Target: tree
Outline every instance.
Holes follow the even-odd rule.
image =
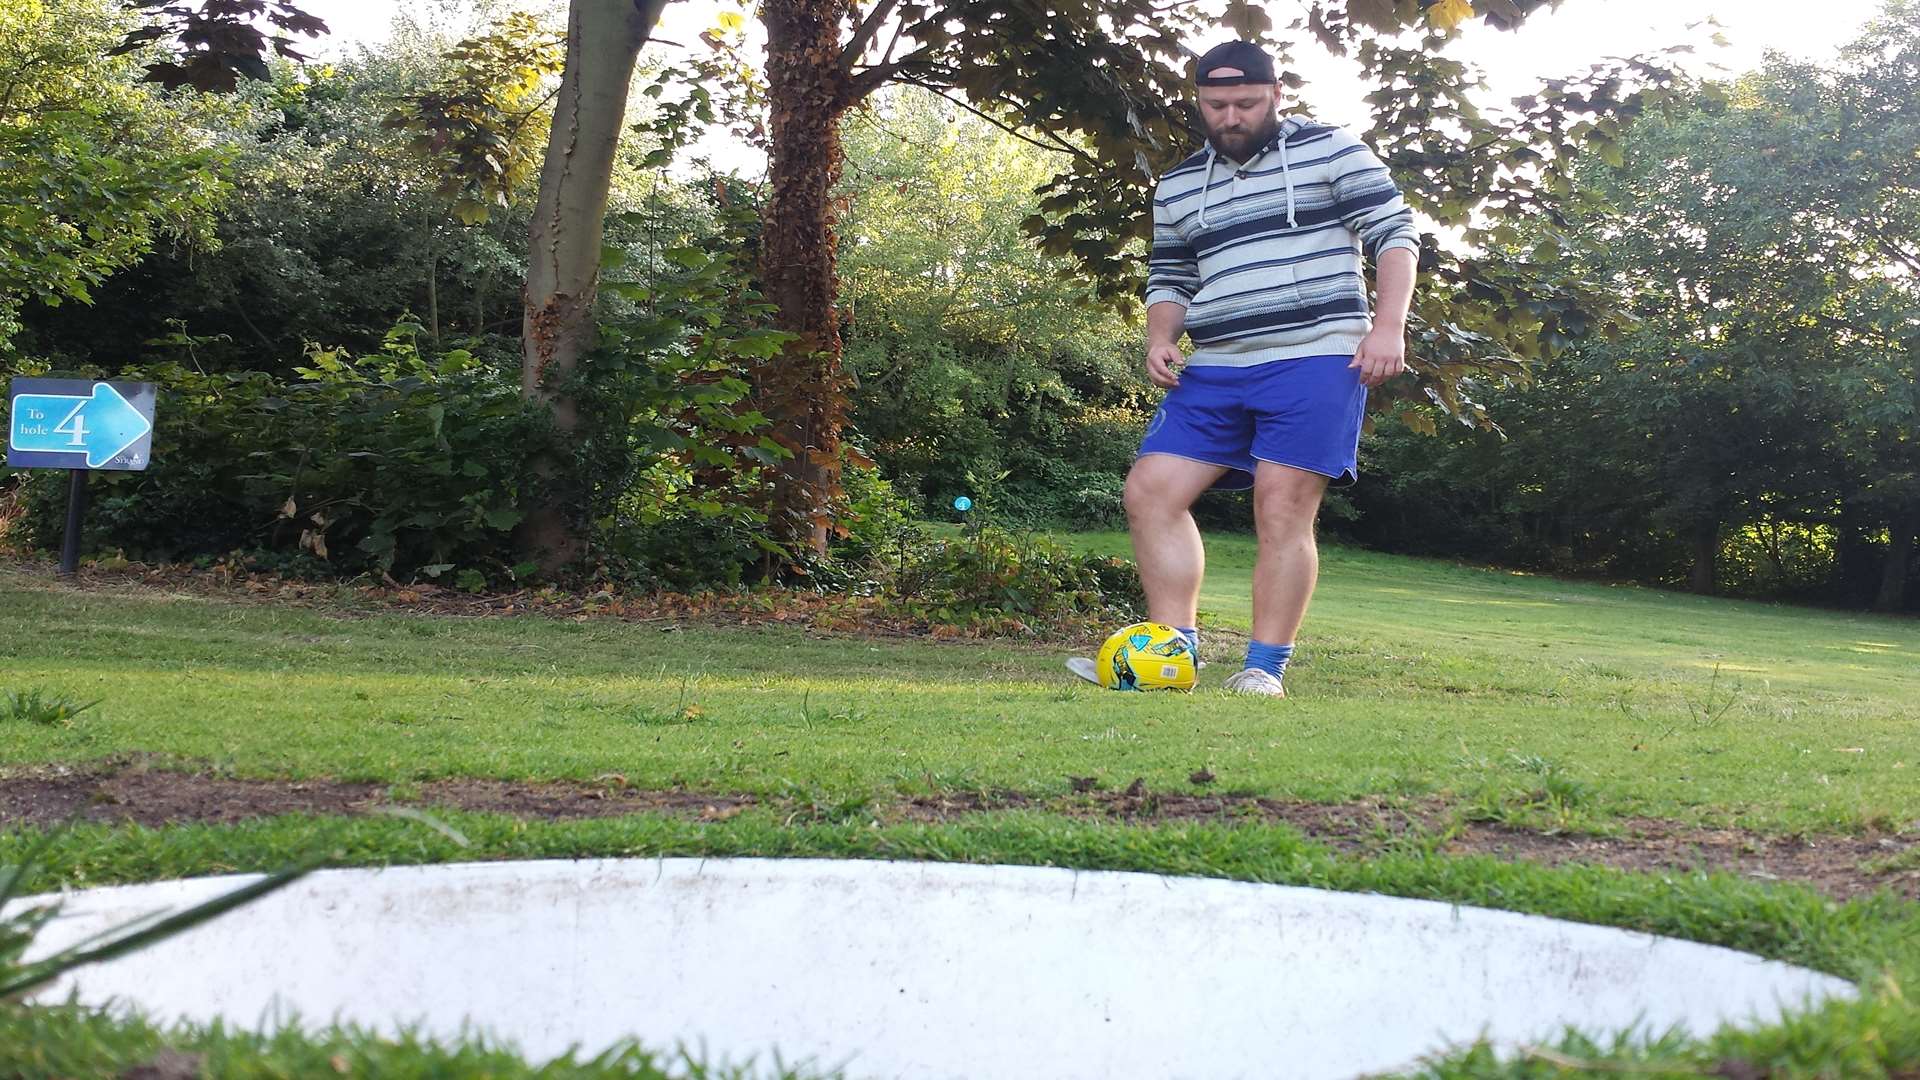
[[[526,230],[531,216],[532,182],[515,191],[512,205],[478,226],[462,225],[436,187],[447,173],[437,160],[414,153],[403,134],[381,129],[396,97],[434,83],[448,42],[407,35],[376,51],[293,75],[283,61],[273,83],[251,83],[221,100],[173,93],[170,98],[202,109],[192,137],[225,150],[219,177],[229,187],[212,214],[212,243],[162,245],[92,289],[93,306],[118,313],[110,320],[81,305],[29,306],[23,313],[22,350],[66,367],[106,356],[129,362],[144,355],[189,361],[203,370],[286,371],[302,361],[304,345],[317,341],[361,354],[378,350],[395,322],[417,316],[435,345],[458,339],[490,358],[518,344]]]
[[[133,63],[103,55],[127,30],[128,20],[94,0],[24,0],[0,7],[0,193],[0,351],[4,351],[16,330],[19,305],[28,299],[47,305],[89,301],[93,290],[110,275],[134,263],[166,236],[207,236],[211,211],[225,190],[218,168],[224,155],[195,142],[189,106],[169,103],[135,82]]]
[[[1886,611],[1903,606],[1920,512],[1920,318],[1920,213],[1913,196],[1920,191],[1920,5],[1899,0],[1831,71],[1775,57],[1763,70],[1633,134],[1620,167],[1594,175],[1614,209],[1592,219],[1589,245],[1612,280],[1639,293],[1641,309],[1667,327],[1664,363],[1697,391],[1717,386],[1708,416],[1730,416],[1708,436],[1721,467],[1688,470],[1695,478],[1723,477],[1723,492],[1708,517],[1749,521],[1778,516],[1835,528],[1841,592]],[[1696,582],[1709,582],[1712,550],[1704,517]]]
[[[1617,148],[1581,164],[1556,245],[1569,270],[1619,295],[1636,321],[1622,334],[1587,334],[1526,386],[1501,387],[1493,397],[1513,440],[1502,454],[1462,437],[1425,450],[1376,437],[1373,451],[1395,474],[1387,488],[1420,484],[1430,511],[1411,510],[1420,527],[1396,534],[1393,524],[1407,500],[1362,492],[1363,531],[1401,545],[1447,533],[1450,553],[1483,552],[1570,569],[1589,567],[1716,592],[1726,587],[1899,611],[1912,593],[1920,328],[1920,216],[1912,196],[1920,187],[1913,149],[1920,141],[1920,4],[1896,3],[1837,63],[1822,67],[1774,57],[1758,72],[1700,92],[1635,124]],[[1523,251],[1545,243],[1536,227],[1524,227],[1514,240]]]
[[[627,96],[639,54],[664,8],[665,0],[573,0],[569,15],[566,58],[541,174],[539,199],[531,227],[523,338],[523,390],[530,398],[551,404],[556,428],[563,439],[578,428],[578,408],[562,388],[592,344],[605,218],[619,138],[626,119]],[[577,511],[562,503],[548,502],[532,507],[523,529],[527,546],[550,569],[573,561],[583,549]],[[539,474],[560,489],[562,462],[542,462]]]
[[[1095,304],[1091,283],[1059,275],[1058,261],[1038,250],[1020,227],[1039,201],[1033,190],[1052,176],[1053,155],[916,87],[895,87],[846,120],[847,172],[839,193],[848,208],[839,230],[846,354],[858,443],[899,486],[905,480],[940,504],[962,492],[982,501],[999,473],[1009,473],[996,514],[1107,523],[1118,510],[1122,476],[1151,406],[1135,360],[1134,331],[1111,307]]]

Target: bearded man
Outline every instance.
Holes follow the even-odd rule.
[[[1196,65],[1196,89],[1207,145],[1160,178],[1153,205],[1154,233],[1145,298],[1148,309],[1145,373],[1168,394],[1150,422],[1124,491],[1134,553],[1148,601],[1147,619],[1179,628],[1198,654],[1197,602],[1204,573],[1204,544],[1189,507],[1207,489],[1253,489],[1258,552],[1253,582],[1253,632],[1243,668],[1224,681],[1229,691],[1284,698],[1283,678],[1317,580],[1314,523],[1327,486],[1352,484],[1368,389],[1404,371],[1406,321],[1415,280],[1419,236],[1408,208],[1387,169],[1367,146],[1346,130],[1279,112],[1279,88],[1271,58],[1253,43],[1232,40],[1207,52]],[[1370,305],[1362,257],[1374,263],[1377,299]],[[1091,661],[1076,657],[1067,664],[1077,674],[1098,681]],[[1182,353],[1183,331],[1194,347]]]

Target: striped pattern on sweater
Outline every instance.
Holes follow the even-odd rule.
[[[1210,145],[1160,177],[1154,203],[1154,234],[1145,303],[1174,302],[1187,307],[1185,326],[1195,346],[1189,364],[1244,367],[1279,359],[1353,353],[1372,323],[1361,260],[1400,246],[1418,252],[1419,238],[1410,211],[1385,166],[1357,137],[1339,128],[1288,117],[1270,143],[1242,166],[1217,155]]]

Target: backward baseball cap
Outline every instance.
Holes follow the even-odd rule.
[[[1195,66],[1195,84],[1201,86],[1219,86],[1257,84],[1272,84],[1277,81],[1272,60],[1259,46],[1251,42],[1236,40],[1217,45],[1202,56]],[[1230,72],[1215,76],[1215,71]]]

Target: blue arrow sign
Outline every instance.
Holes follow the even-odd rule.
[[[31,467],[143,469],[146,464],[146,449],[152,433],[153,384],[86,382],[63,380],[15,379],[12,388],[8,448],[8,464]]]

